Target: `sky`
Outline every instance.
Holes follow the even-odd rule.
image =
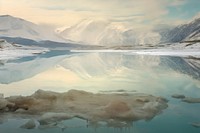
[[[70,26],[79,22],[84,19],[91,19],[102,18],[113,22],[120,23],[125,23],[136,27],[139,26],[145,26],[161,24],[179,24],[188,21],[196,16],[200,16],[200,0],[0,0],[0,15],[10,15],[22,18],[41,25],[46,25],[58,27]]]

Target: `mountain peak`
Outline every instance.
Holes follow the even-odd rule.
[[[0,15],[0,17],[12,17],[14,16],[8,15]]]
[[[15,22],[13,21],[19,21],[31,23],[33,24],[34,23],[24,20],[24,19],[13,16],[9,15],[0,15],[0,19],[5,21],[9,21],[7,22],[11,21]]]

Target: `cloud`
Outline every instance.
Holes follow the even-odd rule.
[[[151,23],[157,22],[161,20],[165,20],[169,13],[169,7],[178,7],[186,4],[189,0],[31,0],[33,1],[27,0],[7,0],[3,2],[5,6],[3,7],[8,8],[3,12],[11,12],[12,14],[16,14],[23,15],[28,17],[33,16],[35,20],[43,23],[48,22],[52,22],[65,25],[67,23],[71,24],[88,17],[101,18],[106,18],[110,20],[116,21],[123,22],[138,23],[150,22]]]
[[[39,7],[39,8],[49,10],[66,10],[66,7],[62,6],[52,7],[41,6],[43,7]]]
[[[178,6],[186,4],[188,1],[186,0],[173,0],[170,5],[171,6]]]
[[[59,10],[74,11],[78,13],[81,12],[91,12],[89,13],[94,15],[93,16],[101,17],[117,18],[116,14],[122,18],[122,16],[126,19],[127,19],[133,14],[143,14],[143,18],[152,20],[158,18],[159,16],[166,15],[169,11],[165,8],[172,2],[165,2],[158,0],[147,0],[149,1],[143,0],[93,0],[72,0],[74,1],[68,0],[56,0],[58,1],[52,0],[42,0],[44,1],[39,0],[35,0],[31,2],[29,2],[30,6],[34,7],[35,8],[41,8],[45,10]],[[172,1],[176,2],[175,0]],[[125,17],[128,16],[128,18]]]

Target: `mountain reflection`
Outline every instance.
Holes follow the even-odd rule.
[[[128,53],[100,53],[80,54],[76,54],[68,53],[61,51],[53,51],[37,58],[30,57],[19,59],[15,61],[9,62],[2,61],[0,67],[0,83],[4,84],[8,84],[14,82],[20,81],[25,79],[30,78],[55,66],[60,66],[71,71],[77,75],[82,78],[90,78],[103,75],[111,75],[115,76],[119,78],[124,78],[126,74],[130,75],[130,73],[124,73],[120,75],[118,74],[122,71],[132,71],[133,75],[135,71],[142,71],[149,70],[155,73],[156,70],[161,69],[166,69],[173,70],[180,73],[186,74],[196,79],[200,79],[200,58],[192,57],[183,57],[161,56],[134,55],[128,55]],[[137,76],[136,74],[132,76]]]
[[[168,67],[176,71],[176,72],[180,72],[181,73],[186,74],[194,78],[195,79],[199,80],[200,78],[200,58],[190,56],[188,57],[161,57],[163,56],[160,57],[161,61],[161,65],[166,66],[164,67]]]

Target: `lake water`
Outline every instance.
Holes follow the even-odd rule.
[[[97,124],[88,124],[88,122],[79,118],[75,118],[61,121],[58,126],[45,128],[25,129],[20,128],[20,126],[27,122],[29,118],[19,117],[4,117],[5,114],[1,114],[0,125],[0,133],[57,133],[62,132],[79,133],[91,133],[95,132],[100,133],[115,133],[119,132],[128,133],[170,133],[168,132],[177,133],[200,133],[200,129],[191,125],[195,122],[200,122],[200,103],[189,103],[183,102],[179,99],[175,99],[170,96],[177,94],[181,94],[187,96],[187,97],[200,98],[200,59],[195,57],[181,57],[163,56],[133,55],[127,52],[121,53],[94,53],[75,53],[67,51],[58,51],[51,51],[42,55],[30,57],[25,57],[20,59],[8,61],[1,61],[0,68],[0,93],[3,93],[5,97],[16,95],[20,95],[27,96],[32,94],[39,89],[60,92],[66,92],[71,89],[82,90],[95,93],[144,93],[163,97],[168,100],[168,108],[149,121],[141,120],[133,122],[126,126],[120,125],[106,125],[105,123],[101,122]],[[69,128],[63,128],[67,126]]]

